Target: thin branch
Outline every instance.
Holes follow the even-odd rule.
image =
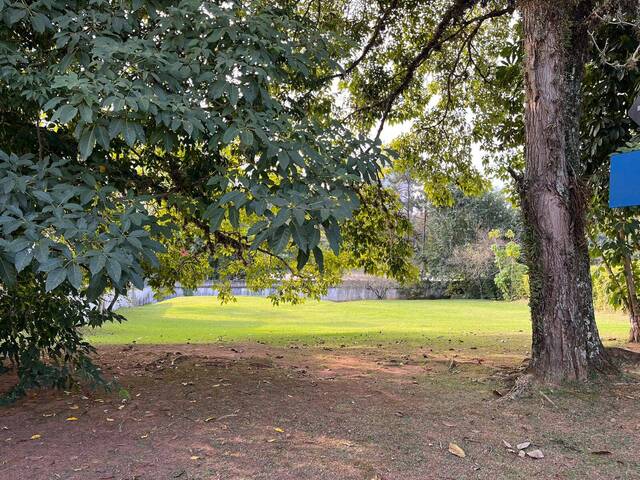
[[[43,161],[44,157],[44,148],[42,136],[41,131],[40,122],[39,119],[36,123],[36,131],[38,146],[38,157],[41,163]]]
[[[466,28],[475,23],[479,24],[474,29],[475,33],[486,20],[512,13],[515,9],[514,1],[510,1],[507,7],[499,10],[493,10],[460,23],[460,27],[447,36],[446,33],[463,15],[477,4],[477,0],[456,0],[446,11],[427,43],[409,63],[399,83],[388,96],[376,102],[351,113],[349,117],[363,110],[383,106],[381,118],[375,137],[378,140],[395,103],[400,96],[409,86],[419,68],[423,65],[433,52],[439,49],[445,44],[458,37]],[[469,41],[467,37],[465,44]]]
[[[110,303],[107,308],[108,311],[112,311],[113,307],[114,307],[116,302],[118,299],[120,294],[116,291],[114,289],[114,295]]]
[[[325,81],[337,78],[346,78],[352,71],[356,69],[359,65],[367,56],[375,46],[385,28],[389,18],[398,5],[399,1],[397,0],[393,0],[387,9],[383,13],[383,14],[378,20],[374,28],[374,30],[359,56],[346,68],[345,68],[339,73],[322,78],[319,82],[325,82]]]
[[[518,172],[513,168],[511,166],[507,166],[506,169],[509,174],[513,179],[519,187],[521,185],[524,179],[524,177],[522,173]]]

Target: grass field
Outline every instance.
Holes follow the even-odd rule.
[[[443,347],[455,342],[458,348],[464,346],[481,349],[508,344],[514,350],[527,350],[530,339],[530,325],[528,307],[525,302],[505,302],[470,300],[380,301],[363,301],[342,303],[324,302],[310,302],[300,305],[273,306],[267,299],[254,297],[238,297],[237,302],[223,305],[214,297],[181,297],[142,307],[126,309],[119,311],[129,320],[123,324],[107,325],[90,333],[89,340],[95,344],[168,344],[259,341],[274,345],[281,345],[295,342],[311,345],[374,345],[380,343],[406,342],[411,345],[427,344],[431,347]],[[598,324],[603,338],[609,343],[621,343],[626,339],[628,323],[623,314],[600,313],[598,317]]]

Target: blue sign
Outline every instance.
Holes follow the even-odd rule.
[[[611,157],[610,178],[610,189],[609,204],[611,208],[621,207],[640,206],[640,151],[633,151],[625,153],[616,154]]]

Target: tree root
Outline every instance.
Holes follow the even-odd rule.
[[[534,385],[536,384],[536,380],[534,374],[527,373],[517,377],[513,386],[510,391],[496,401],[501,402],[509,400],[516,400],[524,397],[529,395],[533,390]]]

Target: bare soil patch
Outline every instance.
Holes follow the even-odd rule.
[[[500,363],[470,356],[435,355],[427,349],[407,350],[406,346],[358,348],[273,347],[259,344],[241,345],[102,346],[97,360],[109,378],[115,378],[124,390],[109,393],[84,391],[34,393],[9,408],[0,409],[0,476],[1,480],[79,479],[151,480],[172,479],[355,479],[359,480],[492,479],[640,479],[640,459],[637,454],[640,437],[640,378],[635,371],[606,385],[538,392],[516,402],[495,401],[509,387],[501,379],[523,359]],[[545,458],[520,457],[504,445],[531,442],[526,451],[541,450]],[[464,450],[464,459],[448,450],[451,442]],[[6,378],[0,391],[9,386]]]

